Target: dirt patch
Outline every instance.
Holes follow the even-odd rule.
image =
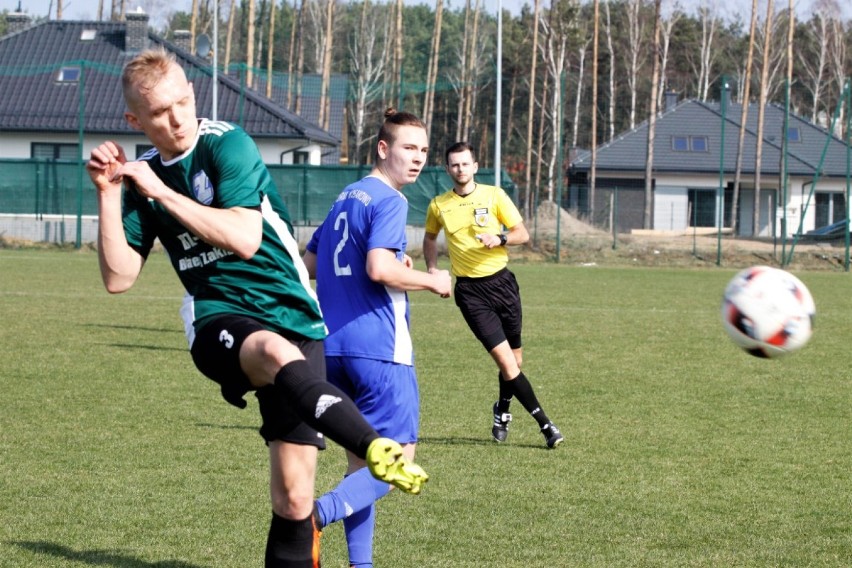
[[[555,236],[558,231],[562,235],[596,235],[600,236],[607,235],[607,232],[597,228],[592,225],[581,220],[563,209],[557,207],[555,203],[551,201],[540,203],[536,211],[536,215],[528,229],[542,235],[544,237]]]
[[[779,240],[735,238],[729,235],[669,234],[613,234],[590,225],[549,202],[540,204],[536,217],[530,223],[531,243],[524,247],[512,247],[511,254],[513,261],[527,262],[554,261],[558,251],[560,262],[572,264],[652,266],[667,267],[718,267],[736,268],[756,265],[784,266],[792,270],[844,270],[846,253],[844,241],[818,242],[795,242],[788,240],[785,244]],[[559,245],[557,248],[557,214],[558,218]]]

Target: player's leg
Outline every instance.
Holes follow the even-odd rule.
[[[321,432],[357,456],[365,458],[373,475],[410,493],[419,493],[422,484],[428,477],[418,465],[407,462],[400,446],[395,440],[380,437],[364,418],[350,398],[337,388],[324,380],[324,360],[321,373],[314,369],[318,362],[307,360],[303,357],[323,358],[321,341],[305,341],[295,344],[275,333],[260,331],[247,337],[240,352],[241,364],[254,385],[270,381],[289,395],[292,405],[307,424]]]
[[[257,321],[241,316],[223,316],[210,322],[198,331],[191,349],[196,366],[207,376],[220,384],[224,398],[239,407],[245,407],[244,395],[250,391],[273,385],[284,393],[287,402],[303,421],[357,455],[368,459],[368,466],[373,475],[397,486],[408,492],[419,492],[420,486],[412,487],[411,477],[415,474],[427,477],[416,464],[409,464],[403,455],[401,446],[393,440],[380,438],[359,412],[352,401],[338,389],[325,381],[322,341],[292,342],[278,334],[264,329]]]
[[[515,377],[519,372],[519,368],[506,339],[502,324],[494,305],[491,288],[491,283],[498,277],[495,275],[487,278],[457,278],[454,294],[455,301],[471,331],[494,360],[499,369],[498,376],[499,391],[497,400],[492,407],[493,419],[491,434],[495,441],[502,442],[507,439],[509,423],[513,420],[509,410],[514,393],[513,385],[506,377]]]
[[[328,379],[351,397],[368,421],[382,436],[402,441],[404,456],[413,461],[419,424],[419,397],[414,367],[362,358],[340,357],[327,357]],[[343,519],[351,567],[367,568],[372,566],[372,548],[375,520],[375,503],[389,492],[390,486],[381,484],[365,473],[364,461],[349,453],[347,475],[336,488],[317,499],[317,512],[322,526]]]
[[[556,448],[564,439],[561,433],[547,416],[540,403],[529,380],[521,370],[521,365],[523,358],[521,334],[522,334],[522,307],[519,289],[515,276],[509,271],[504,271],[502,275],[492,283],[496,295],[495,306],[506,340],[491,351],[492,356],[501,368],[501,376],[505,378],[514,396],[537,422],[549,448]]]
[[[320,566],[320,531],[313,517],[313,499],[317,452],[316,446],[274,440],[269,443],[270,471],[270,492],[273,514],[268,536],[265,557],[265,568],[315,568]]]

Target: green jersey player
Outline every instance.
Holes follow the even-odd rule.
[[[289,218],[254,143],[240,128],[226,123],[197,119],[193,88],[173,57],[162,51],[143,51],[124,68],[122,82],[129,124],[149,138],[155,148],[136,161],[128,161],[122,147],[108,140],[92,151],[87,169],[96,187],[99,207],[98,252],[103,285],[112,293],[124,292],[134,284],[156,239],[161,241],[187,293],[182,310],[193,360],[200,371],[219,384],[226,401],[245,408],[244,394],[254,390],[262,417],[261,434],[269,447],[272,518],[267,542],[266,567],[296,567],[319,566],[318,531],[312,516],[317,452],[324,444],[320,431],[365,460],[376,477],[416,494],[428,476],[418,466],[406,460],[398,443],[378,436],[346,395],[325,381],[323,344],[325,327],[289,225]]]

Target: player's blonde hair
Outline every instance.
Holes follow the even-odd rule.
[[[125,100],[129,108],[135,109],[138,99],[138,94],[149,91],[154,88],[176,63],[174,55],[162,49],[150,49],[140,53],[125,65],[122,74],[122,87]]]

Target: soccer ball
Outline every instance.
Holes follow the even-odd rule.
[[[765,266],[755,266],[744,270],[734,276],[725,289],[721,309],[722,320],[726,332],[737,345],[753,356],[765,358],[777,358],[798,350],[805,346],[812,334],[815,312],[815,304],[809,291],[799,279],[784,270]]]

